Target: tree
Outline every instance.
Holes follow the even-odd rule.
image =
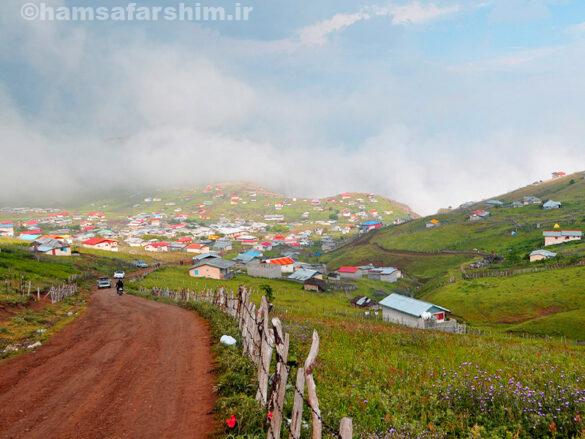
[[[273,301],[274,297],[273,290],[272,286],[268,284],[264,284],[260,285],[260,290],[264,291],[266,297],[269,303]]]

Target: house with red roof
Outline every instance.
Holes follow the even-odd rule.
[[[340,278],[345,279],[360,279],[362,278],[364,274],[360,267],[354,266],[342,266],[337,270],[337,274],[338,272]]]
[[[104,213],[100,211],[92,211],[94,212],[89,212],[87,215],[87,219],[92,220],[101,220],[106,218],[106,217]]]
[[[290,274],[294,272],[295,262],[293,258],[287,257],[280,257],[282,258],[268,259],[264,262],[267,264],[280,266],[281,273]]]
[[[202,254],[209,253],[210,249],[208,245],[203,244],[199,243],[194,243],[187,245],[186,250],[186,251],[190,253]]]
[[[490,212],[486,211],[482,209],[480,209],[472,212],[468,219],[471,221],[479,221],[486,218],[490,216]]]
[[[152,242],[148,244],[144,247],[145,251],[156,252],[168,252],[171,245],[167,242],[162,241],[160,242]]]
[[[103,238],[97,237],[93,237],[95,238],[90,238],[86,240],[81,243],[83,247],[108,251],[117,252],[118,250],[118,241],[110,239]]]

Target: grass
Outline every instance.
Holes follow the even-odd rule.
[[[483,335],[456,335],[414,330],[363,318],[363,314],[350,306],[346,296],[340,293],[307,293],[285,281],[271,281],[275,296],[275,314],[281,317],[291,337],[294,361],[302,362],[307,353],[313,328],[317,329],[321,338],[321,347],[315,372],[323,417],[327,426],[336,429],[342,416],[353,417],[356,437],[364,437],[370,434],[391,437],[554,437],[551,431],[539,429],[539,436],[525,427],[530,421],[521,413],[506,410],[505,403],[492,407],[498,414],[479,416],[473,406],[461,403],[453,406],[445,404],[443,390],[436,387],[442,375],[456,373],[468,362],[488,373],[499,374],[507,380],[512,378],[551,397],[544,378],[568,389],[583,388],[578,378],[585,375],[585,347],[557,339],[532,339],[494,332]],[[133,286],[180,288],[189,285],[192,289],[225,286],[233,288],[242,283],[248,283],[255,289],[265,280],[242,277],[229,282],[207,281],[186,278],[185,269],[162,269]],[[567,421],[567,415],[554,427],[576,430],[584,428],[576,421]],[[458,381],[461,390],[473,387],[473,382]],[[546,414],[547,426],[555,420],[552,412]],[[582,413],[585,408],[580,402],[576,409]]]
[[[123,254],[84,252],[79,256],[63,257],[42,256],[37,258],[28,249],[28,245],[19,241],[1,239],[0,244],[0,305],[4,308],[8,308],[6,315],[0,315],[0,358],[25,351],[27,346],[37,341],[44,341],[64,325],[71,321],[83,311],[87,298],[87,292],[95,277],[102,275],[111,275],[117,268],[131,268]],[[73,275],[86,275],[77,280],[80,285],[80,293],[59,303],[45,305],[46,302],[33,303],[37,288],[44,293],[53,285],[66,282]],[[28,292],[29,281],[31,285],[31,296],[21,293]]]
[[[462,316],[469,322],[476,325],[494,327],[515,331],[543,335],[551,335],[562,336],[574,339],[585,340],[585,325],[582,324],[585,317],[585,295],[583,288],[585,281],[585,267],[573,267],[557,270],[527,274],[504,278],[485,278],[474,280],[459,280],[452,284],[447,284],[424,296],[425,299],[449,308],[455,315]]]
[[[61,302],[49,305],[41,309],[37,310],[28,309],[9,319],[4,321],[0,321],[0,358],[4,358],[26,352],[28,346],[36,342],[44,343],[51,336],[78,317],[85,310],[87,298],[86,292],[67,298]]]

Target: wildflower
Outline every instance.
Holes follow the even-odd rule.
[[[225,420],[227,426],[231,429],[233,429],[235,426],[237,422],[235,415],[232,415],[231,417]]]

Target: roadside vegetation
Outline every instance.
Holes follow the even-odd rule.
[[[303,291],[299,285],[284,281],[271,281],[241,277],[225,282],[190,278],[185,269],[167,268],[154,273],[133,285],[136,289],[157,287],[173,289],[189,288],[193,290],[223,286],[235,289],[241,283],[256,289],[256,301],[260,296],[262,284],[272,287],[274,298],[274,313],[282,319],[296,350],[295,359],[303,359],[309,348],[312,330],[317,329],[321,338],[321,347],[315,372],[323,417],[327,425],[338,425],[341,417],[348,416],[354,419],[355,434],[361,437],[372,434],[397,438],[416,437],[486,437],[490,438],[577,437],[585,433],[582,418],[585,408],[582,378],[585,374],[585,347],[559,339],[529,338],[489,331],[481,335],[456,335],[408,329],[365,317],[363,311],[351,307],[346,293],[311,293]],[[537,392],[537,397],[523,398],[515,392]],[[542,416],[532,411],[539,402],[545,407]],[[551,409],[553,403],[563,400],[559,412]],[[490,400],[490,384],[499,390]],[[480,375],[461,373],[465,370],[478,370]]]
[[[129,259],[122,254],[85,252],[77,256],[65,257],[35,256],[28,249],[28,244],[16,240],[0,239],[0,358],[16,355],[27,351],[31,345],[36,347],[37,342],[43,343],[57,331],[83,313],[89,296],[88,292],[93,287],[96,277],[104,275],[110,276],[114,270],[121,268],[130,270]],[[75,282],[79,288],[79,293],[53,305],[46,295],[50,288],[68,282]]]

